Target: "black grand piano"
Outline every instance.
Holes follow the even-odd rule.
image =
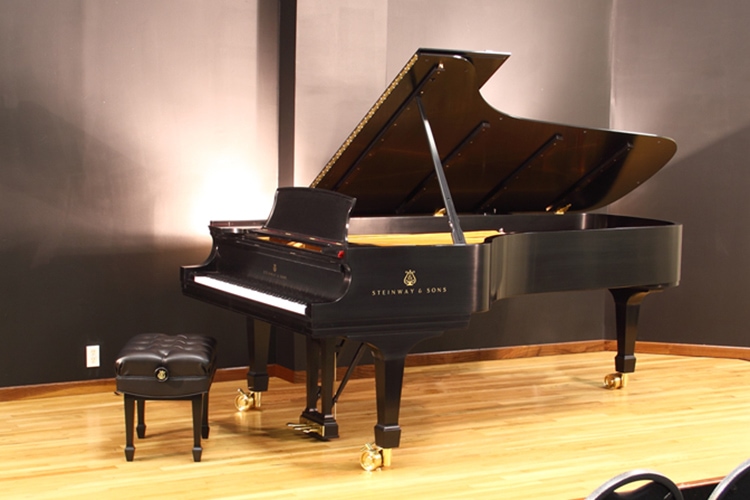
[[[419,49],[308,188],[280,188],[267,221],[222,221],[209,224],[214,246],[205,263],[180,269],[183,294],[247,315],[249,352],[248,401],[258,405],[260,394],[267,389],[266,365],[270,324],[307,336],[307,402],[299,421],[308,432],[325,439],[339,436],[332,408],[342,387],[334,394],[335,352],[341,338],[368,346],[374,358],[377,402],[375,441],[362,453],[362,464],[367,470],[390,464],[392,450],[400,441],[399,413],[405,358],[417,342],[469,324],[470,315],[488,310],[494,301],[522,294],[608,288],[615,301],[617,344],[615,371],[604,383],[618,388],[635,368],[634,354],[639,307],[646,294],[679,284],[681,254],[681,226],[667,222],[596,212],[639,186],[669,161],[677,148],[671,139],[648,135],[578,127],[520,119],[499,112],[485,102],[478,91],[510,55],[502,53]]]

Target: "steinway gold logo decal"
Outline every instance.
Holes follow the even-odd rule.
[[[411,287],[415,285],[417,281],[415,271],[413,270],[408,270],[405,272],[405,276],[403,281],[404,283],[407,287]]]
[[[262,273],[266,276],[268,276],[277,279],[286,280],[287,276],[283,274],[279,274],[278,272],[278,268],[276,263],[273,263],[270,271],[268,270],[263,270]]]
[[[164,382],[168,380],[169,376],[169,374],[168,370],[164,367],[158,367],[155,371],[154,375],[158,382]]]
[[[400,295],[405,296],[438,294],[447,293],[447,286],[417,286],[417,278],[415,270],[406,270],[403,279],[403,283],[405,287],[382,289],[374,289],[370,292],[372,296],[389,296]]]

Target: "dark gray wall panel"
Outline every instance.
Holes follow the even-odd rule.
[[[200,263],[209,254],[208,220],[228,216],[243,218],[265,216],[276,182],[276,99],[278,14],[275,3],[223,1],[8,0],[0,3],[0,267],[2,298],[0,302],[0,331],[7,343],[0,352],[0,386],[112,377],[115,354],[131,335],[144,331],[194,331],[215,334],[220,340],[220,362],[224,367],[245,364],[244,319],[182,297],[179,284],[179,265]],[[85,369],[86,344],[101,345],[101,369]]]
[[[669,166],[640,188],[614,206],[613,210],[682,222],[684,226],[683,276],[680,288],[659,295],[644,303],[643,338],[658,341],[750,346],[747,326],[750,322],[747,285],[750,280],[750,267],[747,263],[750,250],[750,216],[744,206],[750,184],[750,86],[750,63],[748,59],[750,4],[741,0],[714,2],[657,0],[636,0],[616,2],[614,31],[613,84],[613,126],[669,135],[677,141],[678,153]]]

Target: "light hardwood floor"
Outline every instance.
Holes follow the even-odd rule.
[[[210,438],[204,441],[203,462],[193,463],[189,402],[152,402],[146,404],[147,438],[136,441],[135,461],[125,462],[122,397],[106,392],[0,402],[0,498],[255,498],[438,498],[581,499],[610,477],[634,468],[655,469],[679,483],[722,477],[750,456],[750,366],[746,361],[645,354],[638,355],[638,368],[623,391],[602,390],[601,379],[613,366],[611,351],[407,368],[401,412],[402,444],[393,451],[393,467],[370,473],[359,468],[359,447],[371,440],[376,411],[372,379],[351,380],[337,408],[341,438],[325,443],[287,429],[285,423],[296,420],[304,404],[304,386],[273,378],[261,410],[239,414],[232,405],[240,381],[216,382],[211,389]]]

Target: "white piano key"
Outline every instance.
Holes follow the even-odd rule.
[[[234,295],[292,312],[304,315],[306,311],[306,304],[296,302],[276,296],[270,295],[261,291],[245,287],[208,276],[195,276],[193,282]]]

